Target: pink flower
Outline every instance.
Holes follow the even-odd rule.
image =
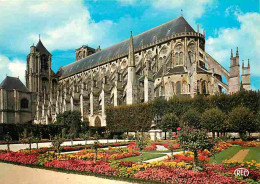
[[[179,127],[178,126],[177,131],[181,130],[181,127]]]

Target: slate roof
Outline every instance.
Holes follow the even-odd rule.
[[[40,39],[36,46],[36,50],[47,55],[51,55],[51,54],[44,46],[41,41]]]
[[[68,65],[61,67],[60,74],[61,72],[61,78],[64,78],[87,69],[94,65],[95,65],[104,61],[122,54],[128,54],[129,40],[130,39],[127,39],[112,46],[102,50],[87,57],[80,60],[74,62]],[[185,28],[186,28],[186,32],[195,32],[194,30],[182,16],[179,17],[161,25],[149,30],[142,33],[133,37],[134,46],[135,50],[143,45],[149,44],[166,37],[173,35],[177,33],[185,32]]]
[[[14,89],[25,92],[29,92],[28,88],[21,82],[19,78],[7,76],[6,77],[2,82],[0,85],[0,89],[12,90]]]

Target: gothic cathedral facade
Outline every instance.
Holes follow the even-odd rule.
[[[238,48],[234,56],[231,49],[230,68],[229,72],[205,51],[205,33],[201,34],[199,30],[195,31],[182,16],[177,18],[152,29],[135,36],[130,33],[130,38],[103,50],[99,47],[95,49],[88,46],[83,46],[75,51],[76,56],[75,61],[68,65],[61,67],[57,73],[54,73],[51,67],[52,63],[52,55],[44,46],[40,39],[36,46],[31,46],[31,50],[27,58],[26,83],[27,88],[32,92],[36,94],[35,103],[35,122],[45,124],[51,123],[55,121],[56,115],[65,111],[74,110],[80,111],[83,120],[89,120],[91,126],[106,126],[106,115],[105,110],[107,106],[116,106],[124,104],[131,104],[141,102],[148,102],[152,100],[156,97],[163,97],[168,99],[175,95],[187,95],[193,97],[198,94],[211,95],[223,92],[230,93],[234,93],[240,90],[241,86],[247,90],[250,90],[250,67],[249,60],[247,66],[242,62],[242,80],[240,83],[240,65]]]

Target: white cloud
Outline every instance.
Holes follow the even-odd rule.
[[[0,0],[0,11],[1,9],[0,18],[0,46],[10,50],[26,53],[29,52],[29,48],[32,44],[38,41],[38,34],[41,34],[41,37],[44,44],[50,51],[60,49],[66,50],[69,49],[74,49],[84,44],[88,44],[91,46],[96,46],[102,43],[102,46],[106,46],[110,44],[109,34],[111,30],[110,28],[113,24],[113,22],[104,20],[99,22],[94,22],[91,18],[90,14],[87,8],[84,4],[82,0],[56,0],[48,1],[50,0],[36,1],[37,0],[29,1],[24,0],[18,1]]]
[[[0,83],[6,76],[6,75],[15,77],[19,77],[22,82],[25,83],[25,72],[26,66],[25,61],[17,59],[10,60],[9,58],[3,55],[0,55]]]
[[[195,0],[161,0],[159,1],[155,0],[151,2],[153,2],[153,6],[159,9],[173,9],[177,11],[181,12],[181,9],[183,9],[183,13],[184,15],[189,21],[194,22],[195,19],[201,17],[201,16],[205,11],[208,6],[214,1],[212,0],[196,0],[196,2],[193,1]]]
[[[238,45],[239,49],[240,61],[250,59],[251,69],[251,73],[252,75],[260,77],[260,13],[250,13],[242,14],[235,11],[235,15],[240,24],[240,28],[233,28],[219,29],[217,37],[209,37],[206,43],[206,50],[216,59],[226,67],[229,67],[230,57],[230,49],[233,48],[233,52]]]

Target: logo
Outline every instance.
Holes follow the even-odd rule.
[[[234,175],[236,176],[247,177],[249,175],[249,171],[245,168],[238,168],[234,171]]]

